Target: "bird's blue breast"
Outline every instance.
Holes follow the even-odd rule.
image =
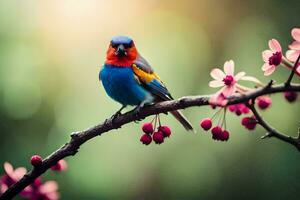
[[[100,79],[101,80],[106,92],[109,96],[123,105],[138,105],[142,102],[146,100],[151,94],[138,84],[134,77],[134,73],[131,67],[121,67],[110,65],[104,65],[99,75]]]

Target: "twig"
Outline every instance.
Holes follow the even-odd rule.
[[[299,65],[297,64],[299,64],[300,54],[299,55],[293,67],[292,72],[291,72],[289,77],[285,83],[287,85],[289,85],[290,84],[295,73]]]
[[[27,186],[31,184],[34,180],[45,172],[60,160],[66,157],[75,155],[78,151],[81,145],[93,138],[113,129],[117,129],[124,125],[134,121],[140,120],[151,115],[168,112],[174,110],[183,109],[194,106],[202,106],[209,105],[209,95],[202,96],[191,96],[183,97],[177,100],[167,101],[146,107],[142,108],[138,116],[132,111],[120,115],[114,118],[107,119],[102,123],[83,131],[77,132],[71,134],[71,140],[44,159],[42,163],[38,168],[34,168],[25,175],[18,182],[13,185],[4,193],[0,197],[1,200],[11,199],[23,190]],[[300,84],[296,84],[284,85],[284,84],[273,86],[271,83],[268,87],[256,89],[256,90],[242,96],[231,97],[229,101],[229,105],[248,102],[249,100],[263,95],[288,91],[300,92]],[[295,145],[294,140],[288,139],[288,136],[279,135],[275,132],[277,138],[289,143]],[[263,125],[274,133],[274,129],[265,124]],[[298,148],[299,152],[300,148]]]
[[[250,108],[258,123],[259,124],[268,132],[263,136],[260,138],[263,139],[273,137],[275,137],[285,142],[289,143],[294,146],[300,151],[300,142],[298,138],[292,137],[288,135],[281,133],[267,123],[258,112],[255,107],[255,103],[254,105],[253,103],[249,105],[249,109]]]
[[[294,65],[287,60],[287,59],[283,57],[282,61],[283,65],[284,66],[290,70],[293,70]],[[296,71],[295,70],[295,74],[299,76],[300,78],[300,72]]]

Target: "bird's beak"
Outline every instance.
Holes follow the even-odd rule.
[[[124,45],[120,44],[117,49],[115,53],[118,57],[122,57],[127,55],[126,49],[125,49]]]

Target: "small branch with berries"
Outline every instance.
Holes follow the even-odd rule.
[[[61,160],[66,157],[75,155],[78,151],[81,145],[93,138],[114,129],[118,129],[124,125],[132,122],[141,120],[149,116],[168,112],[173,110],[184,109],[189,107],[210,105],[209,101],[211,97],[209,94],[205,96],[191,96],[183,97],[179,99],[170,101],[166,101],[142,108],[138,116],[137,116],[135,112],[131,111],[121,115],[107,119],[102,123],[83,131],[78,132],[71,134],[71,140],[40,162],[34,166],[32,170],[26,174],[19,180],[5,191],[0,198],[1,199],[10,199],[22,191],[26,187],[34,182],[34,180],[43,174],[49,169],[57,164]],[[227,105],[234,105],[248,102],[253,99],[257,98],[261,96],[275,93],[290,92],[300,92],[300,84],[292,84],[287,85],[286,84],[276,85],[269,84],[265,87],[259,88],[253,91],[243,95],[233,96],[229,99]],[[286,136],[278,132],[274,129],[265,124],[264,120],[258,116],[253,108],[254,114],[259,122],[271,135],[267,136],[273,136],[281,140],[289,143],[297,147],[300,152],[300,141],[299,139]]]

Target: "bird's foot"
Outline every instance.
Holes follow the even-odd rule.
[[[111,118],[113,122],[118,116],[122,115],[121,114],[121,113],[122,112],[118,111],[114,114],[113,114]]]
[[[135,117],[138,118],[138,119],[133,122],[137,123],[143,120],[142,116],[141,115],[141,110],[144,106],[145,105],[140,105],[136,107],[133,112],[134,112]]]
[[[113,122],[118,116],[119,116],[123,113],[120,112],[127,106],[122,106],[121,109],[120,109],[114,114],[113,114],[111,118]]]

